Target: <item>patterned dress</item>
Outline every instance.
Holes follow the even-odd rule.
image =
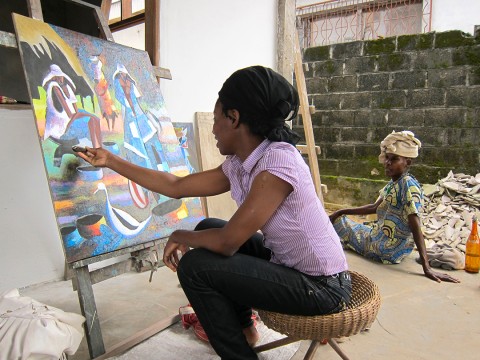
[[[383,200],[376,210],[377,221],[371,226],[355,222],[345,216],[338,217],[334,224],[334,228],[340,237],[344,247],[352,250],[368,258],[387,264],[398,264],[413,250],[414,240],[408,222],[408,215],[413,214],[419,214],[423,199],[423,191],[418,181],[411,175],[407,173],[395,181],[391,180],[380,192],[380,196]]]

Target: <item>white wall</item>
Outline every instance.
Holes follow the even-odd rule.
[[[195,112],[212,112],[219,91],[224,80],[237,69],[257,64],[275,68],[276,54],[277,0],[241,0],[199,0],[193,1],[161,0],[160,66],[170,69],[173,80],[161,80],[161,88],[167,105],[167,109],[173,121],[193,122]],[[144,50],[144,24],[112,34],[116,42]]]
[[[174,121],[193,121],[195,111],[212,111],[220,89],[225,79],[237,69],[258,64],[274,68],[276,59],[277,0],[193,0],[189,1],[163,0],[161,13],[166,15],[161,17],[161,43],[160,52],[161,66],[171,69],[173,81],[163,81],[161,85],[169,113]]]
[[[0,187],[0,292],[12,288],[17,288],[36,283],[62,278],[64,269],[64,255],[56,223],[39,142],[32,111],[28,105],[24,109],[16,110],[0,109],[0,164],[1,168]]]
[[[480,25],[480,0],[433,0],[432,15],[432,31],[440,32],[450,30],[461,30],[473,35],[475,25]]]
[[[161,66],[171,69],[173,80],[161,80],[167,106],[173,121],[193,122],[195,112],[213,111],[214,103],[223,81],[234,71],[242,67],[258,64],[274,68],[276,56],[277,0],[161,0]],[[16,287],[21,287],[62,278],[64,270],[64,256],[54,214],[35,126],[31,110],[0,110],[0,157],[1,161],[0,198],[0,291]],[[115,41],[144,50],[144,27],[136,26],[127,34],[114,34]]]

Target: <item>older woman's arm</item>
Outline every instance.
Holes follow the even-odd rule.
[[[421,228],[421,224],[419,216],[416,214],[410,214],[408,217],[408,223],[413,235],[414,241],[417,247],[420,257],[421,262],[425,276],[430,279],[439,282],[443,281],[457,283],[461,282],[458,279],[454,278],[447,274],[439,273],[432,270],[429,264],[426,252],[426,248],[423,235]]]

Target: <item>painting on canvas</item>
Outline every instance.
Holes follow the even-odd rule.
[[[169,117],[147,53],[111,42],[78,33],[23,16],[13,15],[16,33],[34,114],[56,217],[66,257],[69,263],[158,239],[166,238],[175,229],[192,229],[204,216],[199,198],[173,199],[149,191],[106,168],[94,168],[73,153],[72,146],[104,147],[121,157],[140,166],[184,176],[195,171],[190,150],[195,148],[186,130],[176,129]]]

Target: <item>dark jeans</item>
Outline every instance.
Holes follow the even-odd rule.
[[[350,276],[346,273],[340,273],[335,276],[319,277],[308,276],[296,270],[269,262],[271,251],[263,246],[263,236],[258,233],[253,236],[231,257],[223,256],[201,248],[190,250],[181,258],[177,272],[180,283],[189,301],[196,313],[216,353],[224,360],[242,359],[240,360],[257,359],[257,355],[248,344],[242,330],[252,324],[251,316],[253,308],[294,315],[314,315],[334,313],[343,309],[350,300],[351,288]],[[195,230],[223,227],[226,221],[213,219],[206,219],[199,223]]]

